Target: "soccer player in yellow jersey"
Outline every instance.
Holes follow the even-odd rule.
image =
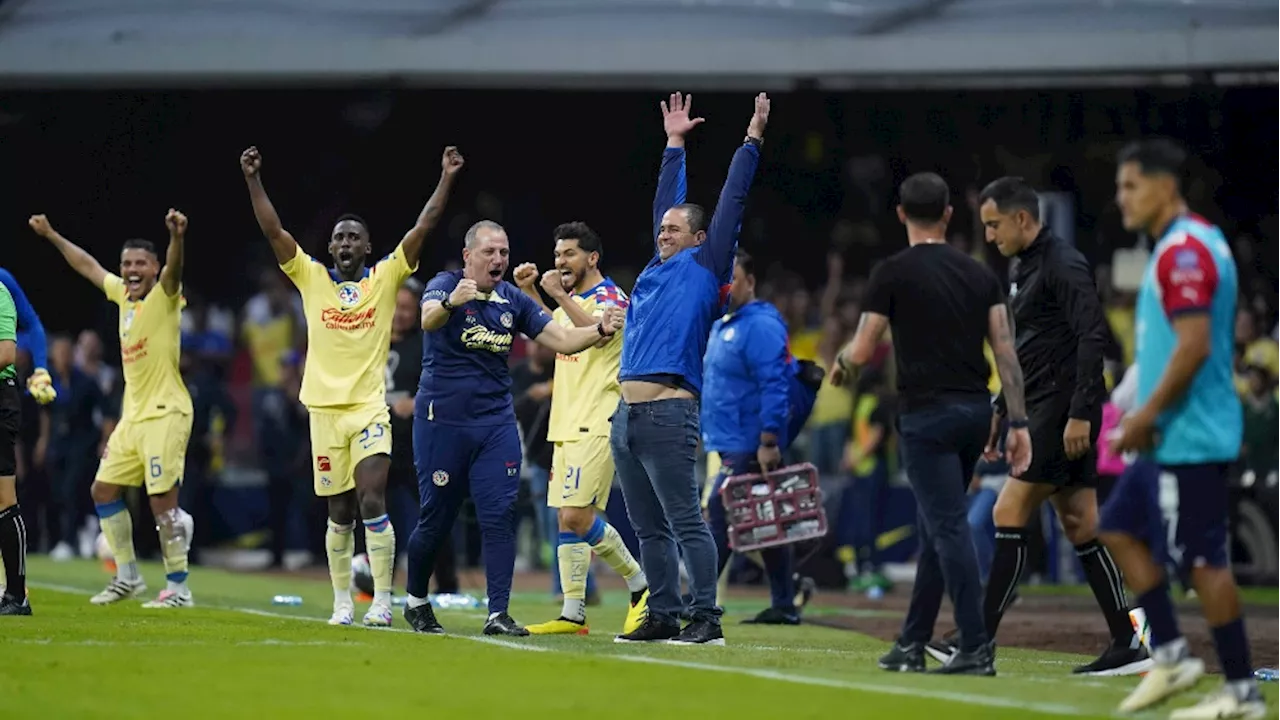
[[[554,445],[548,505],[557,509],[559,530],[558,563],[564,598],[561,615],[556,620],[526,627],[531,634],[588,634],[585,613],[586,579],[593,551],[625,579],[632,596],[623,632],[629,633],[639,627],[647,606],[648,582],[641,568],[622,541],[616,530],[596,513],[605,511],[614,477],[614,462],[609,443],[610,418],[617,406],[620,392],[618,381],[622,341],[614,335],[601,340],[596,346],[575,355],[557,354],[548,438]],[[541,285],[560,307],[552,313],[554,321],[565,327],[590,327],[599,322],[607,306],[627,308],[627,296],[611,279],[604,277],[598,267],[602,250],[599,236],[583,222],[562,223],[555,230],[555,268],[542,276]],[[534,286],[538,273],[536,266],[528,262],[515,269],[514,278],[521,289],[541,305],[543,301]]]
[[[188,557],[193,531],[193,519],[177,505],[193,415],[192,402],[179,370],[182,271],[187,217],[171,208],[164,219],[170,235],[163,268],[151,241],[131,239],[123,244],[119,276],[106,271],[93,257],[54,230],[44,215],[31,216],[29,226],[57,248],[72,268],[102,290],[108,299],[119,306],[119,333],[125,387],[121,417],[109,438],[90,491],[103,533],[116,561],[117,573],[105,589],[90,599],[93,604],[104,605],[135,597],[147,589],[137,566],[133,542],[133,522],[123,498],[124,488],[145,486],[156,521],[168,586],[143,607],[174,608],[194,605],[187,583]]]
[[[368,626],[389,626],[392,621],[391,595],[396,539],[386,511],[385,492],[391,449],[390,417],[385,399],[385,372],[397,293],[405,279],[416,271],[424,238],[439,220],[464,158],[452,145],[444,150],[440,181],[416,220],[394,251],[369,268],[365,262],[372,249],[367,224],[355,215],[344,215],[337,220],[327,247],[334,263],[330,268],[306,254],[284,228],[260,181],[261,156],[254,146],[243,152],[240,160],[256,219],[282,269],[301,293],[307,327],[308,351],[299,399],[309,410],[315,493],[327,499],[329,518],[325,544],[335,598],[330,624],[351,625],[355,611],[350,591],[354,522],[362,517],[375,592],[373,603],[362,622]]]

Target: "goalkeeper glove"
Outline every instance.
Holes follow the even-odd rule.
[[[52,382],[52,378],[45,368],[36,368],[28,379],[27,384],[27,390],[39,405],[48,405],[56,399],[57,394]]]

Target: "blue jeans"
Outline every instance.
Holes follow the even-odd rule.
[[[884,512],[888,497],[888,469],[884,460],[878,460],[871,472],[866,475],[852,478],[841,493],[840,509],[837,517],[836,540],[838,545],[852,547],[856,552],[858,572],[878,571],[880,565],[876,542],[882,528]]]
[[[849,437],[851,424],[850,420],[842,420],[837,422],[820,425],[813,427],[810,433],[810,453],[812,460],[820,475],[825,477],[834,476],[839,473],[846,443]]]
[[[654,619],[667,624],[677,624],[683,608],[680,591],[679,558],[682,554],[688,570],[693,620],[720,623],[721,609],[716,605],[717,557],[715,542],[703,516],[696,472],[696,458],[699,441],[699,405],[695,399],[672,399],[630,405],[621,400],[612,421],[611,445],[629,516],[639,542],[641,563],[650,584],[649,612]]]
[[[986,398],[969,401],[956,401],[934,405],[900,415],[898,422],[906,474],[917,500],[920,547],[916,578],[901,638],[904,643],[916,642],[925,643],[930,641],[945,590],[953,605],[962,651],[973,651],[988,641],[982,610],[983,591],[966,511],[966,490],[989,433],[991,413],[990,402]]]
[[[720,489],[725,479],[734,475],[760,472],[754,453],[727,453],[721,456],[722,468],[714,479],[712,493],[708,503],[709,526],[715,539],[718,559],[718,576],[730,562],[733,552],[729,547],[727,514],[720,496]],[[789,545],[762,550],[761,554],[769,584],[772,607],[790,615],[796,614],[794,600],[796,595],[793,568],[793,548]]]
[[[534,465],[529,466],[531,496],[537,518],[540,537],[551,549],[551,595],[559,595],[563,593],[558,567],[558,554],[559,534],[557,509],[547,505],[550,470]],[[589,568],[586,583],[586,592],[589,597],[597,592],[596,580],[593,569]]]
[[[993,509],[998,497],[998,492],[988,488],[983,488],[968,497],[968,522],[972,536],[981,581],[985,585],[988,577],[995,550]]]

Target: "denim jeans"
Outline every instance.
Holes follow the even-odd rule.
[[[677,624],[682,611],[678,557],[684,557],[689,576],[693,619],[719,623],[721,609],[716,605],[717,555],[714,539],[702,513],[696,470],[699,435],[699,405],[695,399],[670,399],[630,405],[621,400],[612,421],[611,445],[631,524],[639,540],[640,561],[650,583],[649,613],[659,622]]]
[[[968,522],[971,532],[981,581],[985,585],[988,577],[995,550],[994,534],[995,530],[993,511],[998,495],[996,489],[982,488],[968,498]]]
[[[911,601],[901,635],[903,643],[930,641],[945,589],[953,605],[962,651],[973,651],[988,641],[982,611],[982,588],[967,514],[966,491],[989,432],[991,410],[989,400],[948,402],[905,413],[899,418],[898,426],[907,477],[917,500],[920,550]]]

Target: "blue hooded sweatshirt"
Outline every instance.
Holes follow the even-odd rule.
[[[756,300],[721,318],[712,327],[704,361],[704,397],[701,406],[701,427],[705,450],[722,453],[753,452],[758,448],[760,433],[769,432],[778,435],[780,445],[784,450],[792,440],[793,390],[796,364],[789,353],[787,325],[775,307],[767,302]]]

